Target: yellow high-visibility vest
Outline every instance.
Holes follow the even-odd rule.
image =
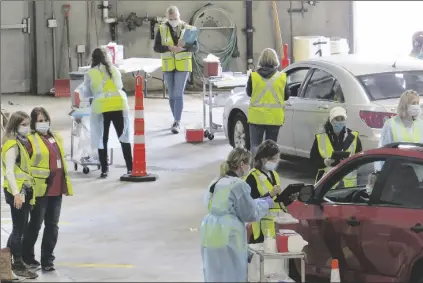
[[[92,68],[88,71],[88,75],[90,78],[91,88],[94,93],[101,93],[97,96],[96,96],[92,103],[92,108],[93,112],[98,114],[107,112],[116,111],[120,111],[125,109],[125,100],[120,90],[118,90],[113,81],[108,74],[105,74],[97,68]]]
[[[21,142],[15,139],[10,139],[5,142],[2,147],[2,169],[5,173],[6,152],[14,146],[18,146],[19,152],[19,163],[15,163],[14,169],[14,173],[18,189],[21,191],[24,184],[30,188],[33,188],[33,183],[34,181],[31,175],[30,158],[26,148]],[[12,194],[12,191],[9,185],[7,178],[5,176],[3,185],[8,192]],[[30,202],[31,205],[35,204],[35,192],[31,201]]]
[[[37,197],[41,197],[46,195],[47,183],[47,179],[50,175],[50,161],[49,150],[38,133],[32,133],[28,138],[33,148],[33,152],[31,157],[30,162],[35,183],[34,190],[34,195]],[[67,188],[67,195],[73,195],[73,190],[67,170],[67,166],[66,161],[64,158],[64,154],[63,143],[61,139],[57,134],[53,134],[53,137],[59,148],[60,149],[61,161],[64,171],[65,180]]]
[[[175,53],[169,51],[161,54],[162,64],[162,71],[174,71],[175,69],[178,71],[183,71],[192,72],[192,53],[183,51],[175,54]],[[169,27],[165,24],[161,24],[159,28],[161,38],[161,42],[163,46],[173,46],[177,44],[173,41]],[[180,38],[183,38],[183,33],[184,35],[185,30],[190,28],[190,26],[184,23],[179,25],[180,31]]]
[[[263,235],[267,235],[266,231],[269,230],[270,236],[273,237],[276,235],[275,228],[274,218],[270,213],[278,213],[282,211],[285,212],[287,211],[286,207],[281,203],[277,203],[273,208],[270,208],[269,213],[258,222],[252,222],[252,229],[254,240],[258,239],[262,231]],[[249,175],[251,175],[255,178],[258,190],[261,196],[273,191],[274,187],[268,179],[266,175],[259,170],[254,168],[250,171]],[[280,186],[280,179],[278,173],[275,171],[270,171],[269,174],[272,174],[276,182],[276,186]],[[276,195],[273,199],[277,199]],[[249,176],[247,175],[245,179]]]
[[[320,155],[324,159],[331,158],[334,151],[333,147],[330,141],[329,136],[325,133],[321,133],[316,135],[317,142]],[[355,170],[345,176],[343,180],[344,184],[344,188],[348,188],[355,187],[357,183],[357,173]],[[357,145],[358,132],[352,131],[351,133],[355,136],[349,148],[344,152],[350,152],[350,156],[355,154]],[[330,169],[327,167],[323,169],[319,169],[316,178],[317,183],[318,176],[326,174]],[[331,188],[336,188],[337,184],[336,185]]]
[[[404,125],[400,117],[396,116],[388,120],[390,124],[394,142],[408,142],[419,143],[423,142],[423,120],[419,119],[417,119],[412,123],[414,123],[413,128],[413,132],[411,136],[410,133]]]
[[[252,92],[248,112],[248,122],[252,124],[263,125],[272,125],[279,126],[283,125],[285,118],[285,111],[284,107],[285,103],[285,97],[286,75],[285,73],[276,72],[270,79],[264,79],[256,72],[251,72],[252,88]]]

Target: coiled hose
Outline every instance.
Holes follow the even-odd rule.
[[[193,74],[198,78],[203,79],[203,68],[204,66],[203,61],[204,55],[212,54],[219,57],[221,65],[223,71],[226,71],[229,67],[230,60],[234,57],[238,57],[237,36],[237,28],[235,22],[231,18],[227,11],[221,8],[215,7],[209,4],[196,11],[191,19],[190,23],[194,25],[196,22],[205,12],[213,10],[218,11],[225,15],[230,22],[228,26],[233,27],[231,35],[227,46],[223,48],[219,49],[213,49],[208,47],[204,44],[198,40],[199,47],[199,51],[193,55]]]

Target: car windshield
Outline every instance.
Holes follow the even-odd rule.
[[[368,95],[371,100],[379,100],[388,99],[399,98],[405,90],[413,90],[419,93],[419,94],[423,94],[423,71],[407,71],[403,72],[399,72],[383,73],[364,75],[357,77],[362,84],[365,88]]]

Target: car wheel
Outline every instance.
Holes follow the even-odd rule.
[[[233,147],[241,147],[245,148],[249,150],[250,148],[249,129],[246,116],[242,113],[237,113],[233,119],[232,124],[232,129],[231,131],[232,135]]]

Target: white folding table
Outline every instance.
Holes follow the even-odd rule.
[[[151,58],[129,58],[124,60],[119,64],[114,64],[122,74],[131,73],[135,77],[142,72],[144,83],[144,96],[147,97],[148,90],[147,83],[149,78],[155,79],[161,81],[163,85],[163,98],[166,98],[166,86],[164,81],[164,77],[160,78],[152,76],[150,75],[162,66],[161,59]]]

